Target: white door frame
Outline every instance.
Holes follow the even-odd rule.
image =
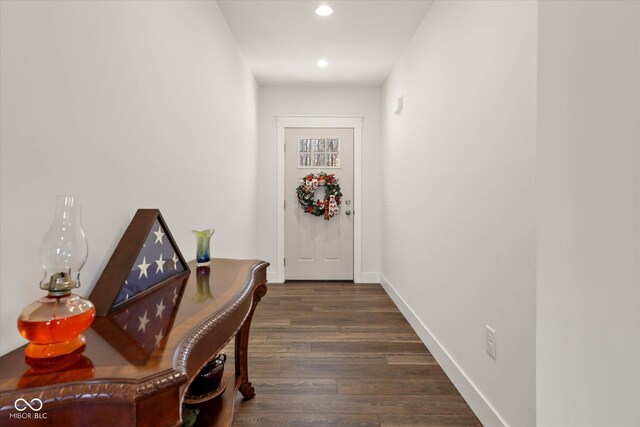
[[[284,283],[285,275],[284,255],[285,251],[285,213],[284,209],[285,193],[285,128],[352,128],[354,132],[354,187],[353,202],[354,246],[353,274],[355,283],[361,283],[362,271],[361,253],[362,249],[361,232],[361,220],[362,214],[361,205],[361,153],[363,116],[317,116],[295,115],[276,115],[276,123],[278,135],[277,176],[277,231],[276,254],[277,282]],[[289,206],[290,210],[298,206]]]

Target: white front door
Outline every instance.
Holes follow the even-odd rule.
[[[353,280],[353,151],[354,130],[350,128],[286,128],[285,133],[286,158],[285,166],[285,280]],[[328,220],[321,216],[315,216],[304,211],[299,203],[296,190],[304,177],[311,173],[318,175],[319,171],[334,175],[338,179],[342,195],[337,214]],[[320,186],[315,193],[315,200],[324,200],[325,186]]]

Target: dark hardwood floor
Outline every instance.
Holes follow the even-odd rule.
[[[249,377],[257,391],[254,400],[237,403],[234,426],[478,426],[482,425],[380,285],[357,285],[340,282],[288,282],[284,284],[269,284],[269,291],[258,306],[252,324],[249,352]],[[226,353],[232,353],[232,346],[227,346]],[[230,363],[226,369],[234,369]]]

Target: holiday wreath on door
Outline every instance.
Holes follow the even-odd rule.
[[[302,178],[300,184],[296,190],[299,203],[304,212],[308,213],[315,216],[324,216],[324,220],[329,220],[339,211],[338,207],[341,203],[341,192],[338,178],[333,174],[327,174],[323,172],[316,174],[311,173]],[[322,186],[325,187],[324,199],[315,199],[315,190]]]

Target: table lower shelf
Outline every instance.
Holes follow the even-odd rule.
[[[215,398],[198,404],[188,404],[187,407],[194,408],[200,409],[193,427],[227,427],[232,425],[233,421],[235,403],[237,399],[240,382],[233,372],[230,372],[225,374],[223,379],[227,385],[223,393]]]

